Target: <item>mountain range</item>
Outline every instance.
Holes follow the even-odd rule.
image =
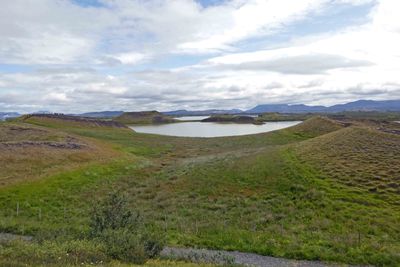
[[[374,100],[359,100],[357,101],[351,102],[344,104],[340,104],[327,107],[325,106],[310,106],[301,104],[299,105],[277,104],[278,105],[260,105],[248,110],[244,113],[262,113],[269,112],[292,113],[331,113],[349,111],[378,111],[382,112],[387,111],[400,111],[400,100],[372,101]]]
[[[20,114],[15,112],[0,112],[0,121],[5,120],[8,118],[11,118],[20,116]]]
[[[250,114],[256,114],[269,112],[288,113],[333,113],[349,111],[376,111],[380,112],[391,111],[400,111],[400,100],[387,100],[383,101],[365,100],[359,100],[357,101],[351,102],[344,104],[340,104],[327,107],[328,106],[313,106],[301,104],[289,105],[291,104],[267,104],[259,105],[248,110],[243,111],[239,109],[221,110],[209,110],[195,111],[181,110],[166,112],[162,112],[167,115],[179,116],[200,115],[223,114],[239,114],[243,113]]]
[[[183,110],[179,110],[163,112],[162,113],[166,115],[175,116],[202,116],[214,114],[236,114],[243,113],[243,111],[239,109],[222,110],[218,109],[209,109],[207,110],[201,110],[193,111]]]
[[[380,112],[391,111],[395,111],[400,112],[400,100],[386,100],[382,101],[366,100],[359,100],[357,101],[351,102],[344,104],[339,104],[331,106],[313,106],[301,104],[262,104],[248,110],[232,109],[225,110],[221,109],[194,110],[178,110],[163,112],[163,114],[173,116],[205,116],[215,114],[256,114],[269,112],[288,113],[333,113],[349,111],[376,111]],[[99,112],[92,112],[77,114],[73,115],[97,118],[111,118],[116,117],[125,112],[121,111],[101,111]],[[21,115],[21,114],[14,112],[0,112],[0,120],[4,120],[8,118],[17,117]],[[44,111],[39,113],[45,113]]]

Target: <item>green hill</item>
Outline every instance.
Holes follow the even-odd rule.
[[[400,182],[399,178],[400,170],[400,135],[389,133],[368,127],[350,127],[337,131],[300,143],[296,147],[296,153],[305,161],[309,161],[328,178],[353,187],[361,191],[368,191],[382,197],[389,198],[390,196],[400,194]]]
[[[27,115],[24,115],[15,119],[14,121],[17,121],[46,126],[52,125],[54,127],[58,127],[62,128],[69,127],[99,127],[122,128],[126,128],[126,126],[118,122],[110,120],[85,117],[73,116],[61,114],[31,114]]]
[[[177,122],[177,120],[156,111],[145,111],[141,112],[125,112],[119,116],[113,119],[115,120],[115,121],[126,124],[149,124],[166,123]]]

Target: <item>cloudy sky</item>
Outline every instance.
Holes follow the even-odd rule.
[[[31,112],[41,110],[57,112],[80,112],[106,110],[159,110],[221,108],[249,108],[258,104],[277,103],[297,103],[330,105],[360,99],[400,99],[400,0],[165,0],[13,0],[0,2],[0,111]]]

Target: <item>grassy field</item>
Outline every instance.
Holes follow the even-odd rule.
[[[4,168],[0,168],[0,177],[8,178],[0,187],[0,231],[34,235],[49,238],[53,235],[81,236],[88,231],[88,212],[92,204],[99,200],[108,192],[115,190],[127,193],[132,207],[139,211],[152,223],[155,231],[163,232],[168,244],[172,245],[244,251],[289,258],[330,261],[354,264],[371,264],[379,266],[398,266],[400,262],[400,194],[399,190],[400,174],[400,135],[387,132],[384,124],[344,123],[321,117],[314,117],[296,126],[278,131],[256,135],[218,138],[181,138],[134,133],[130,129],[81,125],[54,119],[32,117],[18,122],[0,124],[0,146],[5,143],[35,141],[35,145],[21,148],[8,146],[9,151],[2,149],[0,155]],[[79,149],[49,147],[47,142],[86,144]],[[23,127],[30,130],[9,130],[13,128]],[[44,159],[41,166],[36,155]],[[390,125],[391,132],[398,126]],[[149,266],[157,266],[154,260]]]

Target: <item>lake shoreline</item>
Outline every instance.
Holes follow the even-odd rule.
[[[239,136],[257,134],[283,129],[299,124],[301,121],[270,122],[259,125],[255,124],[233,123],[225,122],[212,122],[190,121],[183,121],[179,123],[165,124],[139,125],[128,125],[129,128],[139,133],[163,135],[167,136],[184,137],[205,138],[209,138],[231,136]]]

